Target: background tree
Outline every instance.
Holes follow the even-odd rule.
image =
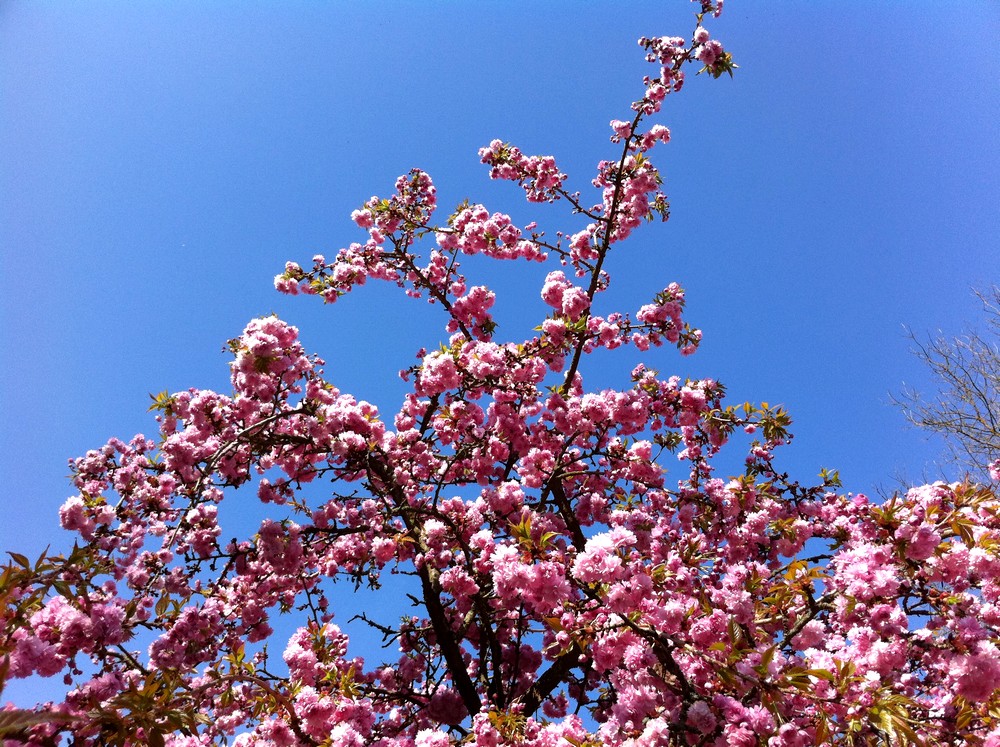
[[[994,286],[987,291],[977,291],[976,295],[982,303],[984,326],[952,338],[943,335],[922,339],[911,331],[908,335],[914,344],[913,354],[929,369],[937,391],[927,395],[914,388],[906,388],[893,399],[913,425],[932,431],[942,437],[954,464],[982,480],[1000,457],[1000,287]]]

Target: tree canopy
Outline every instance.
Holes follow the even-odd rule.
[[[446,341],[420,350],[415,364],[400,373],[411,389],[391,416],[339,389],[293,326],[272,315],[251,320],[230,344],[231,393],[194,389],[155,395],[156,435],[111,440],[73,462],[74,495],[60,509],[60,523],[79,537],[72,551],[35,560],[15,553],[0,575],[0,679],[63,676],[68,691],[61,702],[0,710],[0,735],[12,743],[98,745],[380,745],[384,747],[611,745],[1000,745],[1000,503],[993,488],[969,483],[923,485],[879,503],[841,492],[837,473],[825,472],[811,485],[781,469],[780,450],[791,438],[789,413],[766,403],[730,404],[720,381],[666,376],[642,364],[621,372],[619,388],[587,386],[591,357],[672,345],[684,356],[696,352],[702,335],[686,318],[684,289],[675,283],[625,309],[604,308],[620,246],[648,221],[668,218],[669,206],[654,157],[671,138],[660,111],[700,71],[705,79],[732,75],[738,66],[708,26],[723,4],[704,1],[689,35],[641,38],[649,68],[630,110],[610,122],[610,156],[597,164],[590,192],[573,191],[555,159],[494,139],[478,153],[493,179],[518,184],[529,203],[556,203],[583,229],[548,232],[467,200],[440,219],[433,178],[417,168],[399,177],[388,196],[368,199],[351,215],[362,236],[332,256],[288,263],[274,281],[278,291],[332,303],[368,282],[386,282],[440,310]],[[529,338],[501,340],[493,314],[496,292],[466,278],[493,261],[550,263],[539,293],[546,312]],[[361,612],[386,643],[382,658],[358,656],[337,616],[344,588],[401,589],[407,605],[396,619]],[[223,512],[253,500],[267,514],[246,537],[233,536]],[[721,455],[739,451],[735,475],[720,471]],[[296,619],[291,636],[279,637],[278,620]]]

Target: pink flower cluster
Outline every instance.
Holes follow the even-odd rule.
[[[490,165],[490,178],[517,182],[523,187],[530,202],[553,202],[559,198],[566,175],[559,171],[552,156],[526,156],[517,148],[504,143],[500,140],[493,140],[488,147],[481,148],[479,152],[482,163]]]
[[[631,123],[619,120],[612,120],[610,125],[614,133],[611,138],[611,142],[618,143],[623,140],[628,143],[630,149],[645,152],[649,151],[658,143],[667,143],[670,139],[670,131],[666,126],[659,124],[653,125],[646,133],[634,134]]]
[[[639,154],[628,156],[620,162],[601,162],[597,176],[593,181],[594,186],[602,189],[603,203],[601,208],[603,215],[608,216],[611,224],[610,241],[617,242],[626,239],[632,231],[657,213],[665,221],[668,216],[666,197],[659,189],[661,179],[659,173],[649,160]],[[600,225],[595,232],[602,236],[607,229]]]
[[[636,314],[636,321],[643,323],[643,329],[632,332],[632,342],[642,350],[648,349],[650,345],[659,346],[665,341],[677,345],[683,355],[689,355],[695,351],[701,339],[701,331],[693,330],[682,321],[682,313],[685,297],[684,291],[676,283],[672,283],[654,298],[654,303],[643,305]]]
[[[82,602],[84,610],[60,596],[55,596],[30,617],[27,625],[14,631],[12,638],[14,645],[9,658],[7,675],[13,678],[27,677],[35,673],[48,677],[60,672],[80,653],[91,654],[98,648],[115,645],[124,640],[123,624],[125,613],[120,601],[113,599],[99,601],[99,596]]]
[[[451,230],[437,233],[438,244],[445,249],[457,249],[466,254],[484,253],[488,256],[500,259],[510,259],[523,258],[536,261],[544,261],[546,256],[534,242],[522,239],[522,231],[514,225],[509,216],[499,213],[490,214],[483,205],[474,205],[460,211],[452,223]]]
[[[644,97],[632,105],[634,110],[648,116],[660,111],[666,95],[672,92],[679,92],[683,86],[685,78],[682,66],[689,58],[690,52],[686,46],[686,40],[681,37],[663,37],[649,38],[643,37],[638,40],[639,45],[647,50],[646,61],[661,64],[659,76],[655,78],[645,77],[646,88]]]
[[[541,292],[542,299],[562,316],[571,321],[578,321],[590,307],[590,298],[585,290],[569,282],[562,271],[552,271],[547,276]]]

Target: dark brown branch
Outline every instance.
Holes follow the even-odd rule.
[[[549,486],[561,514],[571,533],[575,547],[581,551],[586,543],[586,539],[573,511],[572,507],[566,495],[561,478],[558,473],[549,480]]]
[[[460,644],[450,626],[441,598],[441,587],[436,569],[424,564],[418,569],[422,587],[422,602],[426,610],[451,678],[470,715],[476,715],[481,709],[482,703],[474,683],[468,672]],[[413,536],[419,552],[426,554],[429,550],[419,530],[418,516],[410,509],[407,498],[393,480],[389,466],[373,456],[368,460],[368,471],[383,487],[396,503],[408,532]]]
[[[544,672],[520,698],[525,716],[533,714],[541,705],[566,678],[571,669],[579,664],[581,657],[586,654],[575,641],[570,648],[554,660],[550,667]]]

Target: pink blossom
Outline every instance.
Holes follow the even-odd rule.
[[[562,308],[563,300],[563,296],[567,289],[571,287],[562,271],[552,271],[546,277],[541,293],[543,300],[550,306],[558,310]]]
[[[706,734],[714,730],[717,723],[716,717],[712,710],[710,705],[704,701],[698,701],[689,707],[686,720],[687,725],[701,733]]]
[[[419,379],[422,393],[429,395],[437,394],[456,387],[461,383],[461,376],[452,357],[446,354],[436,352],[425,357]]]
[[[826,630],[822,622],[818,620],[811,620],[805,624],[796,636],[792,639],[792,643],[796,649],[803,650],[813,647],[819,644],[823,641]]]
[[[570,287],[563,292],[561,302],[561,313],[571,321],[577,321],[587,310],[590,306],[590,300],[586,293],[582,288],[576,287]]]
[[[921,561],[930,557],[941,542],[941,535],[932,527],[928,525],[922,525],[911,538],[906,550],[906,556],[913,560]]]
[[[956,682],[958,694],[973,702],[982,702],[988,700],[1000,687],[1000,653],[991,643],[981,643],[977,654],[957,655],[951,662],[950,673]]]

